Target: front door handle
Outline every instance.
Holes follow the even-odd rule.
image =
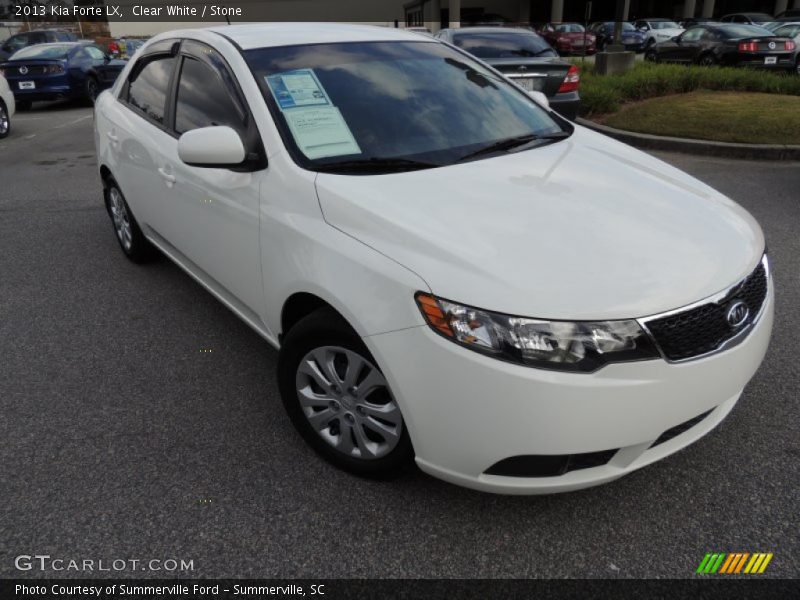
[[[175,183],[176,179],[166,168],[162,167],[157,170],[166,183],[168,187],[172,187]]]

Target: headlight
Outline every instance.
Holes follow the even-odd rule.
[[[635,320],[570,322],[564,321],[550,321],[505,315],[458,304],[420,292],[416,296],[417,303],[428,324],[439,334],[467,348],[504,360],[534,367],[577,372],[593,372],[608,363],[652,359],[660,356],[649,337]]]

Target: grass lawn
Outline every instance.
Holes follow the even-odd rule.
[[[657,97],[625,104],[619,112],[594,119],[609,126],[630,131],[659,135],[728,142],[786,144],[800,144],[800,96],[764,93],[713,91],[700,91]]]

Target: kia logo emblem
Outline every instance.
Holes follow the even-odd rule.
[[[745,302],[741,301],[737,301],[729,307],[726,315],[726,319],[729,325],[733,328],[741,327],[746,321],[749,316],[749,308]]]
[[[521,71],[527,71],[527,67],[525,66],[520,66],[518,70]]]
[[[775,42],[769,42],[769,48],[773,50],[777,47],[776,46]]]
[[[23,66],[19,68],[19,73],[23,75],[27,74],[28,72],[28,68],[25,66]]]

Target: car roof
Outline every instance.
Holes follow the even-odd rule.
[[[466,27],[464,28],[448,30],[455,34],[468,33],[500,33],[498,32],[507,33],[523,33],[537,35],[535,32],[529,29],[518,27]]]
[[[432,38],[428,39],[415,33],[393,28],[379,26],[332,23],[251,23],[246,24],[212,27],[207,29],[231,40],[243,50],[272,47],[332,43],[357,42],[395,41],[434,42]]]

